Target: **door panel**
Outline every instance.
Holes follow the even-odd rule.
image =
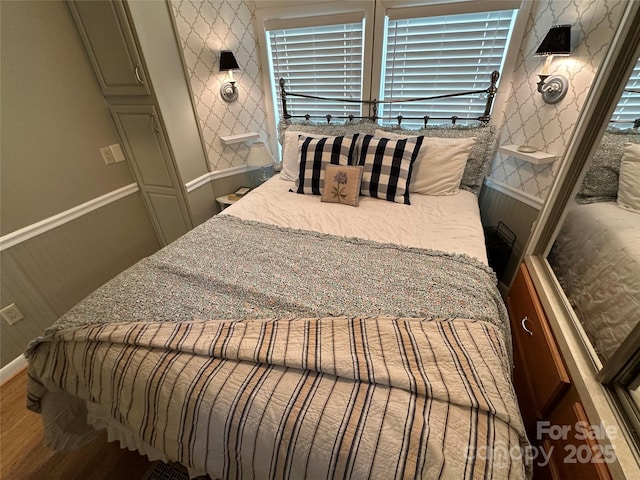
[[[170,194],[155,192],[148,192],[147,195],[152,206],[154,214],[159,224],[162,225],[162,234],[164,237],[164,243],[168,244],[181,236],[189,230],[189,226],[186,223],[181,213],[181,207],[177,196]]]
[[[101,88],[105,96],[116,95],[150,95],[150,91],[132,33],[121,1],[103,1],[76,1],[68,3],[71,12],[95,72]]]
[[[172,187],[173,183],[166,160],[168,153],[154,116],[154,112],[137,111],[139,112],[117,112],[117,122],[124,133],[130,155],[136,159],[136,167],[139,171],[142,183],[147,186]]]
[[[184,198],[184,187],[178,175],[161,125],[158,120],[158,116],[155,107],[151,105],[111,105],[109,108],[123,143],[123,148],[134,175],[139,185],[148,210],[161,243],[166,245],[185,233],[192,227],[189,211]]]

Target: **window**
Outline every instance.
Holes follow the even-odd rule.
[[[501,70],[517,11],[512,8],[520,2],[465,2],[404,8],[395,4],[374,20],[365,12],[335,15],[328,21],[329,15],[319,15],[315,26],[312,17],[294,18],[292,23],[283,19],[264,20],[276,121],[282,116],[278,82],[280,77],[285,78],[287,91],[318,96],[364,100],[399,100],[486,89],[494,70]],[[403,125],[422,126],[424,114],[429,114],[433,123],[449,123],[452,115],[476,119],[484,113],[486,94],[479,93],[473,97],[459,97],[438,101],[438,108],[434,110],[434,102],[402,103],[402,116],[420,118],[403,120]],[[306,98],[287,96],[288,113],[295,115],[313,115],[318,122],[328,113],[335,117],[369,115],[369,110],[356,103],[329,102]],[[380,104],[377,116],[394,118],[401,113],[399,104]]]
[[[363,50],[363,39],[364,21],[353,23],[296,28],[267,31],[273,84],[276,90],[274,98],[279,98],[279,78],[286,79],[285,89],[316,96],[357,99],[362,100]],[[287,96],[288,112],[298,115],[322,116],[329,114],[336,116],[360,115],[360,103],[330,102],[292,96]],[[281,103],[277,101],[278,117],[282,116]]]
[[[384,71],[380,97],[386,100],[395,100],[442,95],[465,91],[475,91],[485,89],[494,70],[500,71],[516,10],[506,10],[406,19],[388,19],[385,34]],[[475,118],[484,114],[486,95],[480,94],[473,96],[451,97],[435,101],[383,104],[380,116],[395,117],[399,115],[421,118],[427,113],[432,117],[440,117],[439,123],[455,114]],[[403,123],[422,125],[422,120],[403,120]],[[429,111],[425,113],[425,106],[430,106]]]
[[[612,118],[614,126],[621,128],[629,128],[633,126],[637,129],[640,124],[635,127],[635,122],[640,120],[640,59],[635,66],[627,83],[624,91],[613,113]]]

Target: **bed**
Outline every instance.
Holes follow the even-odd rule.
[[[602,359],[609,359],[635,326],[640,322],[640,204],[637,189],[640,176],[640,134],[635,130],[609,129],[605,134],[596,152],[575,200],[568,209],[567,215],[549,256],[549,261],[566,295],[592,344]]]
[[[555,242],[550,260],[562,286],[596,351],[605,359],[610,358],[617,348],[640,321],[640,214],[619,208],[616,202],[603,202],[584,204],[575,202],[570,209],[562,229]]]
[[[72,448],[88,441],[102,428],[110,439],[155,459],[182,463],[192,476],[207,474],[212,478],[523,478],[529,476],[528,445],[511,380],[511,349],[507,315],[486,257],[475,189],[477,181],[458,181],[460,187],[445,196],[393,191],[392,200],[370,196],[381,181],[366,180],[369,195],[356,194],[355,205],[343,203],[342,188],[351,184],[340,174],[345,166],[362,175],[368,165],[337,164],[335,201],[296,191],[315,186],[286,178],[286,169],[246,195],[243,199],[153,255],[145,258],[88,296],[31,343],[26,354],[29,361],[28,408],[42,414],[47,442],[55,448]],[[386,146],[409,145],[413,156],[422,147],[419,140],[381,137],[360,132],[364,141]],[[319,127],[319,139],[297,134],[299,144],[325,149],[329,141]],[[282,129],[292,131],[311,126],[307,122]],[[354,151],[366,164],[363,143]],[[461,127],[462,137],[479,133]],[[324,192],[335,176],[326,175]]]

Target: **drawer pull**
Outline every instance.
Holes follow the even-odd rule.
[[[527,328],[525,324],[529,320],[527,315],[522,319],[521,324],[522,328],[531,336],[533,335],[533,332]]]

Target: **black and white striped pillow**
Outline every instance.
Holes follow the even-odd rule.
[[[393,139],[382,137],[376,137],[368,134],[360,137],[357,142],[357,164],[364,166],[361,188],[361,195],[369,196],[399,203],[410,204],[409,193],[409,184],[413,166],[424,137],[420,136],[402,139]]]
[[[305,194],[322,195],[324,184],[325,167],[327,164],[348,165],[354,153],[358,134],[351,136],[342,136],[315,138],[299,135],[298,143],[300,159],[299,172],[296,182],[296,193]]]

